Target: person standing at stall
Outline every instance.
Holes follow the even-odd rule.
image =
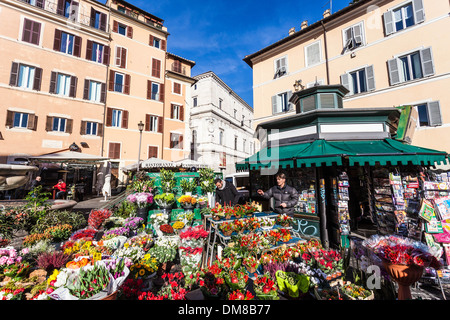
[[[57,184],[53,186],[53,188],[58,190],[55,197],[56,199],[60,199],[63,198],[66,192],[66,183],[61,179],[60,179]]]
[[[220,204],[220,205],[227,206],[234,206],[238,203],[240,196],[236,188],[232,183],[228,181],[228,182],[219,178],[215,178],[214,182],[216,186],[216,206]]]
[[[260,189],[256,192],[265,199],[270,199],[272,196],[274,199],[274,212],[280,214],[284,214],[288,215],[292,217],[294,214],[294,208],[298,201],[299,197],[298,193],[296,189],[286,184],[286,175],[283,173],[278,173],[276,176],[277,185],[272,187],[266,192]]]

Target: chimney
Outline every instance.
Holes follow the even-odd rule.
[[[290,28],[289,32],[289,36],[295,33],[295,27],[291,27],[293,28]]]
[[[308,21],[306,20],[302,22],[301,25],[301,30],[305,29],[308,25]]]
[[[326,9],[328,10],[324,11],[323,16],[323,18],[326,18],[331,15],[330,9]]]

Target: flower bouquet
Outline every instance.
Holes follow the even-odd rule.
[[[331,249],[327,250],[319,248],[317,249],[313,249],[309,250],[316,262],[316,266],[326,274],[327,280],[331,280],[334,276],[335,277],[341,276],[343,267],[343,260],[341,254],[337,251]]]
[[[347,296],[350,300],[372,300],[374,299],[374,295],[372,291],[368,290],[361,286],[349,282],[345,284],[344,284],[340,289],[343,294]]]
[[[245,215],[252,215],[256,212],[258,211],[258,207],[256,206],[254,202],[252,203],[246,203],[246,204],[242,206],[244,210]]]
[[[256,256],[250,255],[244,258],[243,257],[242,263],[246,268],[248,272],[252,274],[255,273],[260,264],[260,260],[255,257]]]
[[[259,223],[260,227],[264,230],[268,230],[272,228],[275,224],[275,219],[274,219],[267,217],[262,217],[260,218],[259,219]]]
[[[69,239],[70,240],[74,241],[80,239],[86,239],[90,240],[94,239],[95,235],[96,235],[97,231],[93,229],[79,229],[72,234]]]
[[[19,280],[27,277],[28,275],[31,271],[31,267],[29,263],[25,262],[17,262],[11,265],[10,265],[3,269],[3,274],[6,276],[11,278],[15,280]]]
[[[169,215],[165,213],[154,213],[149,217],[149,221],[155,231],[158,236],[162,236],[163,235],[160,229],[159,230],[160,225],[167,224],[169,220]]]
[[[208,203],[208,198],[204,196],[198,196],[197,200],[197,204],[198,203],[200,207],[203,207],[207,205]]]
[[[257,298],[260,300],[279,300],[279,298],[277,292],[277,287],[276,282],[271,279],[270,275],[266,273],[267,274],[257,276],[253,283],[254,290]]]
[[[217,206],[211,209],[212,218],[215,220],[220,220],[220,219],[225,217],[225,213],[222,206],[220,205]]]
[[[253,300],[254,298],[254,297],[250,291],[246,290],[234,290],[234,291],[228,294],[228,300]]]
[[[234,216],[238,219],[244,216],[246,212],[242,205],[237,205],[233,207],[233,212]]]
[[[183,222],[185,226],[191,224],[193,219],[195,215],[193,211],[187,210],[185,211],[180,213],[176,216],[176,220],[178,221],[182,221]]]
[[[86,299],[91,298],[95,295],[102,292],[110,293],[107,288],[111,281],[111,276],[109,272],[106,267],[102,264],[97,263],[91,268],[86,268],[88,269],[81,268],[76,278],[75,283],[71,284],[69,283],[68,287],[71,294],[79,299]]]
[[[178,198],[178,201],[183,208],[188,209],[192,209],[195,205],[197,202],[197,198],[193,196],[189,195],[183,195]]]
[[[178,221],[180,220],[176,221],[175,221],[172,226],[175,232],[175,233],[179,234],[184,227],[185,227],[185,223],[182,221]]]
[[[280,270],[276,271],[276,276],[278,287],[281,291],[287,294],[292,298],[296,298],[300,297],[300,293],[304,294],[308,292],[310,284],[310,280],[309,277],[303,274],[297,274],[293,272],[287,272]]]
[[[234,229],[233,228],[233,223],[231,222],[223,222],[219,227],[220,231],[222,232],[224,236],[231,236],[231,233],[232,235]]]
[[[240,233],[244,232],[245,228],[244,222],[241,220],[237,219],[232,222],[233,231],[234,231],[239,234]]]
[[[275,223],[284,227],[288,227],[292,226],[293,222],[293,218],[292,217],[285,214],[280,214],[282,215],[278,215],[275,220],[277,222]]]
[[[190,193],[194,192],[197,187],[197,184],[195,179],[193,178],[189,178],[191,179],[182,179],[180,182],[180,186],[181,188],[183,193]]]
[[[212,272],[208,270],[207,272],[202,271],[198,273],[197,278],[197,283],[199,286],[202,293],[205,298],[210,300],[215,299],[219,299],[221,296],[223,291],[224,279],[217,273]]]
[[[5,287],[1,289],[0,290],[0,300],[12,300],[10,301],[17,300],[21,300],[23,299],[25,288],[11,289]]]
[[[282,228],[280,229],[279,230],[279,231],[281,235],[281,241],[283,242],[287,242],[291,240],[292,238],[292,236],[289,230],[287,229]]]
[[[110,217],[112,214],[111,210],[105,209],[102,209],[98,210],[91,210],[91,211],[88,218],[88,225],[95,230],[98,230],[106,219]]]
[[[172,226],[169,224],[163,224],[159,226],[160,231],[166,236],[170,236],[174,234],[174,230]]]
[[[214,175],[215,177],[214,171],[210,168],[202,168],[198,170],[200,183],[199,184],[203,194],[211,193],[214,192],[214,191],[216,187],[214,183]]]
[[[142,192],[138,193],[133,193],[127,196],[127,201],[137,206],[137,208],[145,208],[149,206],[149,205],[153,203],[153,194],[146,192]]]
[[[246,272],[244,272],[236,270],[231,270],[230,272],[225,274],[224,277],[225,282],[230,289],[233,290],[241,290],[245,288],[248,282],[249,277]]]
[[[51,239],[55,242],[67,240],[70,236],[72,232],[72,226],[68,224],[62,224],[47,228],[44,232],[44,234],[48,234]]]
[[[140,263],[136,263],[131,266],[130,267],[130,277],[133,279],[147,279],[154,274],[157,268],[157,266],[155,270],[148,264],[142,263],[138,262]]]
[[[162,193],[154,196],[154,198],[153,198],[155,202],[159,207],[163,209],[167,209],[170,208],[175,201],[175,197],[173,193]]]

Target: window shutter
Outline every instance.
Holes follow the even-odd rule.
[[[166,49],[166,40],[161,40],[161,49],[164,51],[166,51],[167,47]]]
[[[56,85],[57,77],[57,73],[52,71],[51,73],[50,86],[49,92],[52,93],[56,93]]]
[[[64,132],[71,134],[73,130],[73,119],[66,119],[66,129],[65,127],[66,131]]]
[[[127,110],[123,110],[122,113],[122,128],[127,129],[128,129],[128,122],[129,112]]]
[[[120,143],[115,143],[115,147],[114,158],[116,159],[120,159],[121,147]]]
[[[111,126],[112,124],[112,110],[113,112],[112,108],[107,108],[106,121],[106,126]]]
[[[158,131],[159,133],[163,133],[164,128],[163,117],[158,117],[157,124],[158,122]]]
[[[172,104],[171,103],[170,114],[170,118],[173,119],[174,117],[174,107],[176,107]]]
[[[7,113],[5,126],[10,128],[13,127],[14,112],[12,111],[7,110]]]
[[[147,99],[151,99],[152,93],[152,83],[149,79],[147,82]]]
[[[123,47],[116,47],[116,57],[115,62],[116,66],[121,66],[121,60],[122,54],[121,56],[122,48]]]
[[[178,143],[179,141],[178,145],[179,149],[183,149],[183,135],[179,135],[179,139]]]
[[[31,36],[32,25],[32,21],[27,19],[24,19],[24,24],[22,37],[22,41],[30,42]]]
[[[57,29],[55,29],[54,42],[53,50],[54,49],[56,51],[60,51],[61,49],[61,37],[62,31]]]
[[[46,129],[44,129],[48,132],[53,130],[53,117],[47,116],[46,121]]]
[[[111,91],[114,91],[114,84],[115,72],[114,70],[110,70],[109,81],[109,88],[107,88]]]
[[[127,26],[127,37],[132,38],[133,38],[133,28],[131,26]]]
[[[19,64],[15,62],[13,62],[11,67],[10,80],[9,85],[12,86],[17,86],[18,80],[19,76],[18,78],[19,68]]]
[[[105,13],[101,13],[100,16],[100,30],[105,31],[106,31],[107,21],[107,15]]]
[[[57,10],[57,14],[60,15],[64,15],[64,0],[58,0]]]
[[[348,28],[343,31],[344,40],[344,44],[343,53],[346,50],[351,48],[352,38],[352,28]]]
[[[350,91],[349,76],[349,74],[347,73],[340,75],[341,81],[341,83],[344,87]]]
[[[160,61],[156,59],[152,58],[152,77],[155,77],[159,78],[160,76]]]
[[[74,56],[79,57],[81,57],[81,37],[77,36],[75,36],[74,45]]]
[[[429,125],[432,126],[438,126],[442,125],[442,119],[440,107],[440,102],[438,101],[432,101],[434,102],[429,102],[427,106],[429,121]]]
[[[127,49],[125,48],[121,48],[120,66],[122,68],[126,68]]]
[[[106,103],[106,84],[104,83],[101,84],[101,89],[100,102],[102,103]]]
[[[435,70],[432,53],[431,48],[432,47],[429,47],[422,50],[420,50],[421,61],[422,65],[423,76],[425,77],[430,76],[435,74]]]
[[[363,31],[362,24],[358,24],[353,27],[353,32],[355,44],[359,44],[362,45],[363,43]]]
[[[35,130],[35,120],[37,117],[33,114],[28,114],[28,116],[27,129],[31,130]]]
[[[97,136],[103,136],[103,124],[101,123],[97,123]]]
[[[77,77],[73,76],[71,76],[70,90],[69,95],[69,96],[74,98],[76,97],[77,81]]]
[[[44,9],[44,0],[37,0],[36,3],[36,7]]]
[[[85,135],[86,133],[86,121],[81,121],[80,130],[80,135]]]
[[[143,130],[147,131],[150,131],[150,117],[152,117],[148,114],[146,114],[145,117],[145,129]]]
[[[293,90],[289,90],[287,93],[287,101],[289,108],[289,110],[293,110],[293,104],[289,102],[293,94],[292,91]]]
[[[89,98],[90,84],[90,80],[86,79],[85,78],[84,84],[83,99],[88,100]]]
[[[94,60],[92,58],[92,51],[93,41],[89,40],[87,40],[86,51],[86,59],[90,61]]]
[[[387,61],[388,66],[389,76],[391,86],[400,83],[400,75],[398,67],[398,63],[397,59],[392,59]]]
[[[181,105],[179,108],[180,108],[180,119],[178,120],[184,121],[184,106]]]
[[[41,24],[37,22],[33,22],[32,33],[31,43],[38,45],[39,44],[40,34],[40,28]]]
[[[163,102],[164,102],[165,89],[165,85],[164,84],[160,84],[160,101]]]
[[[42,75],[43,69],[41,68],[35,68],[35,75],[33,85],[33,90],[40,91],[41,89]]]
[[[114,20],[113,23],[113,32],[118,32],[118,22]]]
[[[371,91],[375,90],[375,83],[374,70],[374,66],[372,65],[365,68],[366,79],[367,87],[368,92],[369,91]]]
[[[131,76],[128,74],[125,75],[125,80],[124,93],[129,95],[130,93],[130,88]]]
[[[275,114],[277,113],[277,96],[275,95],[271,97],[272,103],[272,113]]]
[[[92,8],[91,6],[90,19],[90,27],[95,27],[95,17],[96,11],[93,6]]]
[[[395,32],[394,25],[393,17],[393,13],[392,11],[388,11],[383,14],[384,26],[385,32],[385,36],[387,36]]]
[[[149,45],[152,46],[153,46],[154,36],[150,34],[149,37]]]
[[[157,155],[158,147],[153,146],[149,146],[148,153],[148,157],[149,159],[153,157],[156,158],[157,158]]]
[[[116,143],[109,143],[109,158],[114,159],[115,159],[115,149]]]
[[[416,24],[423,22],[425,19],[425,15],[423,3],[423,0],[413,0],[414,19]]]
[[[106,64],[104,65],[109,66],[110,54],[111,49],[110,48],[109,46],[104,46],[103,57],[103,64]]]

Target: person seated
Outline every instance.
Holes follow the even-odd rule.
[[[63,199],[66,193],[66,183],[61,179],[60,178],[57,184],[53,186],[53,188],[58,190],[56,194],[56,199]]]

